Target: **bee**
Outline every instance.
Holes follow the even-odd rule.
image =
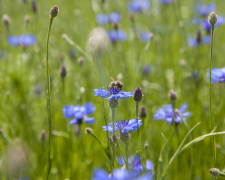
[[[116,79],[110,78],[114,81],[109,84],[109,89],[116,89],[120,91],[122,90],[123,85],[120,81],[114,80]]]

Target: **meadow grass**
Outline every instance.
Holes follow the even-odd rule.
[[[147,113],[144,126],[139,129],[142,151],[147,159],[151,160],[154,164],[154,178],[169,180],[192,179],[211,179],[209,169],[214,168],[213,149],[210,136],[205,134],[221,132],[215,136],[217,149],[216,160],[216,166],[222,171],[225,167],[225,148],[224,129],[225,105],[223,100],[225,96],[223,83],[212,84],[212,108],[213,128],[210,127],[209,102],[209,81],[206,74],[209,67],[210,49],[210,43],[196,47],[189,47],[187,41],[188,37],[194,35],[200,27],[191,21],[197,15],[194,11],[196,0],[185,1],[177,0],[174,4],[164,5],[155,0],[151,2],[151,6],[148,11],[134,14],[134,22],[130,21],[126,5],[127,1],[117,0],[107,1],[102,6],[100,1],[95,0],[81,1],[77,0],[71,1],[62,0],[48,1],[41,0],[37,2],[37,14],[31,10],[31,0],[24,4],[20,0],[14,1],[0,0],[0,16],[7,13],[11,19],[9,33],[2,22],[0,29],[0,126],[1,130],[0,147],[0,179],[9,179],[27,177],[34,179],[43,179],[45,169],[48,159],[48,114],[46,101],[47,95],[46,68],[45,60],[46,52],[46,42],[49,20],[49,11],[52,6],[57,4],[60,10],[52,25],[51,34],[49,41],[49,65],[51,72],[52,134],[53,158],[49,179],[91,179],[94,169],[103,168],[109,173],[111,169],[110,160],[106,153],[109,143],[101,127],[105,125],[105,119],[110,123],[112,115],[111,111],[106,100],[93,95],[93,90],[101,87],[105,90],[113,78],[122,82],[124,91],[134,91],[137,86],[141,87],[144,99],[137,106],[145,105]],[[93,28],[98,26],[95,20],[95,16],[100,13],[110,13],[116,10],[121,14],[121,21],[118,26],[127,33],[128,39],[123,42],[112,43],[105,54],[99,54],[97,62],[89,44],[90,34]],[[171,88],[177,92],[176,106],[180,107],[184,102],[188,105],[187,111],[191,112],[192,116],[178,126],[179,135],[175,133],[175,127],[164,121],[153,120],[153,114],[164,104],[171,104],[168,94]],[[69,104],[82,105],[90,101],[97,107],[93,115],[95,119],[94,125],[88,125],[82,124],[80,136],[75,136],[76,126],[69,126],[69,121],[63,117],[62,107]],[[214,28],[213,60],[212,67],[224,68],[224,25]],[[6,162],[7,156],[12,148],[20,152],[25,152],[25,160],[23,171],[15,176],[7,174]],[[136,118],[136,103],[131,97],[119,102],[115,115],[115,121],[131,119]],[[25,49],[21,46],[13,47],[7,43],[7,32],[11,35],[34,34],[37,38],[37,43]],[[128,156],[137,154],[138,133],[132,132],[129,143]],[[136,30],[150,31],[154,34],[148,43],[141,43],[137,36]],[[207,2],[214,2],[217,6],[216,14],[224,15],[225,2],[217,0]],[[64,88],[59,73],[62,64],[66,64],[67,72]],[[102,143],[104,148],[93,138],[84,132],[86,127],[91,127],[95,135]],[[147,64],[151,66],[148,74],[143,74],[142,67]],[[70,59],[69,52],[72,48],[76,53],[76,59]],[[126,149],[126,143],[120,142],[120,147],[125,155]],[[194,70],[198,72],[198,82],[196,83],[193,77]],[[30,21],[27,25],[24,20],[25,15],[30,15]],[[79,64],[77,59],[82,56],[85,60],[84,64]],[[63,34],[67,35],[75,44],[68,43]],[[115,156],[121,156],[119,149],[115,147]],[[101,27],[112,30],[112,23]],[[191,130],[198,122],[202,122],[195,129]],[[195,143],[188,144],[192,139]],[[119,168],[116,162],[114,168]],[[40,88],[40,93],[35,92]],[[186,135],[190,132],[191,137]]]

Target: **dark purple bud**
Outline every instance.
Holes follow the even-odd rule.
[[[34,13],[37,13],[37,5],[36,0],[32,0],[32,9]]]
[[[146,118],[147,114],[145,107],[142,105],[140,109],[140,117],[142,120]]]
[[[62,65],[61,67],[60,74],[61,78],[65,79],[64,78],[66,77],[67,73],[65,65]]]
[[[76,52],[72,49],[69,50],[69,55],[71,59],[75,59],[76,57]]]
[[[141,90],[139,86],[135,89],[134,93],[133,98],[136,102],[140,102],[142,99],[143,95]]]
[[[57,5],[53,6],[50,10],[49,15],[52,19],[56,17],[58,15],[59,11],[59,9]]]
[[[201,32],[199,29],[196,33],[196,41],[199,43],[203,42],[202,41],[202,37]]]
[[[172,89],[171,89],[169,93],[169,97],[171,101],[175,101],[177,99],[177,95],[175,91]]]
[[[117,22],[114,22],[113,24],[113,28],[114,30],[118,30],[119,26]]]

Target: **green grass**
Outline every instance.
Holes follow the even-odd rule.
[[[63,116],[62,109],[65,104],[83,104],[90,101],[94,103],[97,109],[94,114],[96,121],[92,127],[96,136],[102,141],[103,145],[107,146],[106,133],[102,131],[102,127],[105,123],[103,112],[104,110],[108,123],[112,116],[106,99],[103,107],[102,98],[93,96],[93,89],[101,87],[106,88],[111,81],[111,77],[120,81],[124,84],[124,91],[133,91],[139,85],[144,95],[143,99],[138,106],[145,105],[147,112],[147,117],[145,127],[140,129],[141,143],[150,145],[144,151],[147,158],[154,162],[155,179],[156,178],[160,153],[162,149],[162,174],[188,132],[184,124],[178,126],[179,136],[175,134],[175,128],[164,121],[157,121],[153,119],[153,115],[159,107],[171,103],[168,97],[169,90],[174,89],[178,95],[176,104],[178,108],[185,102],[192,116],[186,120],[190,130],[198,123],[202,123],[191,132],[192,139],[211,132],[209,112],[209,81],[205,73],[209,67],[210,45],[203,45],[197,48],[189,48],[187,42],[187,34],[194,35],[199,26],[193,24],[191,20],[195,15],[193,11],[195,0],[185,1],[177,0],[177,3],[164,6],[153,1],[150,9],[146,12],[135,14],[135,28],[142,30],[148,30],[154,33],[149,44],[142,44],[135,36],[126,7],[127,1],[109,1],[102,7],[99,1],[95,0],[81,1],[77,0],[73,1],[59,0],[51,1],[37,0],[38,12],[34,14],[31,8],[31,2],[24,4],[19,1],[13,1],[1,0],[0,5],[0,16],[7,14],[11,17],[10,34],[15,35],[30,33],[36,35],[38,40],[36,45],[26,48],[9,46],[7,42],[7,34],[5,26],[1,23],[0,30],[0,51],[4,53],[0,60],[0,127],[3,132],[0,142],[0,179],[12,179],[16,177],[6,174],[6,154],[12,149],[23,152],[25,147],[26,154],[25,165],[18,165],[24,169],[20,177],[28,176],[32,179],[43,179],[45,167],[47,163],[47,134],[45,143],[41,143],[40,136],[42,130],[48,131],[48,120],[46,99],[47,95],[46,68],[45,62],[46,50],[46,42],[49,20],[49,11],[52,6],[57,4],[59,8],[59,15],[55,18],[52,26],[49,44],[49,63],[52,79],[52,130],[58,132],[53,138],[53,159],[50,179],[90,179],[95,168],[103,168],[109,172],[110,168],[110,162],[101,145],[90,135],[85,134],[86,125],[82,123],[82,129],[80,137],[74,137],[75,126],[69,126],[68,122]],[[213,168],[213,149],[210,136],[182,150],[168,168],[164,180],[197,179],[211,179],[208,169]],[[95,19],[95,14],[106,12],[112,12],[118,10],[122,17],[119,27],[128,33],[128,41],[113,44],[106,53],[98,57],[102,82],[100,83],[99,72],[97,62],[88,43],[92,29],[97,26]],[[212,110],[215,132],[220,132],[224,130],[225,105],[223,101],[225,97],[223,84],[216,83],[212,85]],[[213,67],[224,68],[224,25],[215,28],[213,60]],[[132,97],[119,102],[115,115],[115,120],[132,119],[136,117],[136,105]],[[225,151],[225,142],[224,135],[219,135],[215,137],[217,145],[217,167],[222,171],[225,167],[224,155]],[[129,144],[129,155],[136,153],[138,138],[137,133],[131,133],[131,138]],[[65,80],[65,93],[63,87],[59,72],[62,63],[59,58],[62,58],[67,70],[67,76]],[[214,1],[217,5],[217,14],[224,15],[225,2],[218,0]],[[82,50],[77,49],[62,38],[62,34],[67,34]],[[147,75],[142,74],[142,68],[146,63],[155,68]],[[199,74],[199,82],[197,87],[192,75],[195,69]],[[71,61],[68,52],[73,48],[76,52],[76,59]],[[38,83],[42,89],[39,97],[35,92],[35,87]],[[80,56],[84,56],[86,61],[80,66],[77,61]],[[29,15],[31,20],[27,27],[24,21],[25,15]],[[120,141],[120,147],[125,155],[125,144]],[[104,27],[109,30],[113,25],[109,24]],[[191,141],[188,136],[184,145]],[[186,63],[184,66],[180,62],[184,59]],[[115,154],[120,155],[118,147]],[[162,148],[167,140],[167,145]],[[85,88],[84,92],[79,89]]]

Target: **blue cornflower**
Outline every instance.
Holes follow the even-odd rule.
[[[145,32],[141,32],[139,35],[140,41],[146,43],[144,42],[148,42],[152,36],[153,34],[149,31]]]
[[[158,0],[161,2],[159,3],[168,4],[175,1],[176,0]]]
[[[181,120],[186,120],[186,118],[191,116],[191,113],[189,112],[185,112],[187,107],[188,106],[184,103],[183,103],[180,109],[175,109],[175,115],[174,112],[173,108],[171,104],[167,105],[164,105],[164,108],[159,108],[159,109],[154,115],[154,119],[156,120],[160,120],[164,119],[167,122],[171,124],[173,124],[173,120],[175,116],[175,120],[174,120],[176,124],[180,123],[183,121]]]
[[[134,156],[130,156],[128,159],[129,169],[131,169],[133,173],[133,176],[137,177],[139,175],[143,172],[143,167],[141,161],[141,157],[138,155],[136,155],[134,159]],[[146,167],[145,169],[150,172],[152,172],[154,164],[150,160],[146,160]],[[118,164],[122,166],[125,165],[124,159],[122,157],[118,157]]]
[[[214,3],[210,3],[207,5],[203,5],[199,4],[196,6],[198,14],[201,16],[206,16],[212,12],[214,12],[216,9],[216,5]]]
[[[212,71],[212,76],[211,81],[212,83],[221,82],[219,83],[225,82],[225,67],[223,68],[219,69],[221,68],[213,68]],[[207,76],[208,74],[208,80],[210,77],[210,69],[208,69]]]
[[[110,19],[108,14],[98,14],[96,17],[96,21],[100,24],[108,24]]]
[[[134,0],[132,1],[128,3],[127,2],[127,7],[129,11],[137,12],[142,11],[143,11],[147,10],[150,6],[151,5],[149,0]]]
[[[111,174],[109,175],[105,170],[101,169],[97,169],[94,171],[92,180],[152,180],[152,173],[147,172],[147,173],[139,177],[134,177],[132,173],[133,172],[131,172],[124,168],[119,168],[121,169],[115,169],[113,172],[113,178]]]
[[[130,131],[136,132],[134,131],[138,130],[136,129],[142,125],[141,121],[143,120],[136,119],[132,119],[127,121],[123,120],[120,122],[115,123],[115,131],[116,133],[119,129],[121,133],[128,133]],[[108,126],[103,126],[103,131],[110,131],[108,132],[113,133],[113,128],[112,123],[109,123]]]
[[[25,35],[13,36],[9,36],[8,39],[8,43],[12,46],[19,46],[17,45],[30,46],[36,44],[37,40],[36,36],[29,34]]]
[[[113,30],[109,32],[107,32],[107,34],[111,42],[120,41],[124,41],[128,38],[127,37],[126,33],[122,30]]]
[[[206,44],[210,43],[210,35],[206,35],[208,36],[204,36],[201,40],[202,41],[198,41],[194,38],[189,39],[188,43],[190,47],[196,47],[200,45],[201,44]]]
[[[130,92],[121,91],[123,86],[121,82],[117,81],[113,82],[111,82],[109,86],[107,91],[102,89],[103,88],[95,89],[94,90],[94,95],[96,96],[100,96],[106,99],[116,99],[114,100],[118,101],[118,99],[132,97],[134,91]]]
[[[93,114],[96,109],[94,105],[90,102],[88,103],[87,103],[82,106],[77,105],[75,106],[71,105],[67,105],[63,107],[62,111],[63,111],[65,119],[66,118],[75,118],[71,120],[70,120],[69,124],[72,125],[76,125],[76,124],[80,125],[81,124],[83,119],[86,124],[93,124],[95,119],[93,118],[95,117],[90,117],[86,116],[89,115]]]
[[[119,13],[115,12],[114,12],[110,14],[110,21],[114,23],[118,23],[120,21],[121,17]]]

